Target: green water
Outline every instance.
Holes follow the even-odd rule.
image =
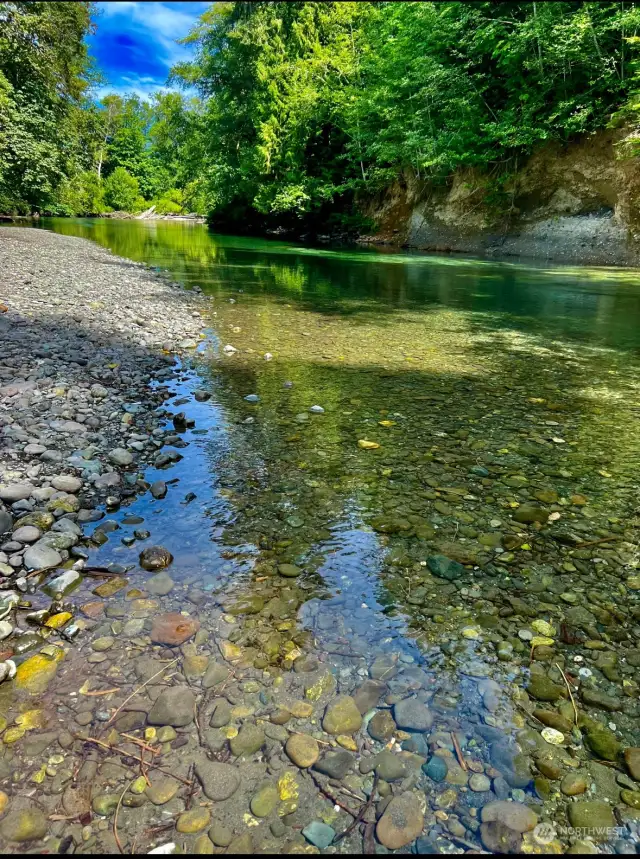
[[[92,239],[120,255],[149,264],[189,287],[199,286],[209,299],[208,335],[195,370],[214,396],[197,414],[198,426],[210,430],[207,439],[194,440],[176,473],[206,501],[206,511],[169,505],[154,523],[153,540],[168,546],[177,560],[173,571],[219,599],[240,618],[233,641],[256,657],[255,667],[290,671],[294,657],[321,659],[348,693],[367,675],[388,680],[393,694],[430,695],[443,731],[459,730],[470,755],[501,770],[486,742],[517,737],[527,760],[537,761],[540,721],[527,715],[536,706],[573,720],[570,703],[523,691],[537,674],[565,693],[558,664],[573,678],[579,710],[604,729],[613,721],[619,743],[640,746],[635,659],[640,641],[637,566],[638,469],[640,465],[640,283],[634,270],[566,268],[355,249],[316,249],[275,241],[216,236],[199,225],[157,222],[43,219],[41,227]],[[531,782],[509,781],[513,799],[522,801],[521,788],[542,818],[566,824],[566,803],[555,780],[544,793],[536,763],[530,763]],[[470,809],[497,797],[485,791],[482,801],[463,788],[453,815],[466,826],[465,840],[478,843]],[[599,766],[585,725],[565,737],[585,772]],[[419,776],[431,810],[447,808],[432,780]],[[305,574],[282,585],[278,564],[297,564]],[[531,648],[535,620],[547,622],[552,637]],[[425,741],[411,736],[402,747],[427,756]],[[611,710],[598,705],[598,693],[616,701]],[[448,748],[441,732],[428,748]],[[131,507],[146,516],[143,499]],[[257,393],[257,405],[243,399]]]

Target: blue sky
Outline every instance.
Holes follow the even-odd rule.
[[[123,95],[135,93],[144,98],[158,89],[166,90],[166,79],[172,65],[191,56],[193,49],[176,44],[176,40],[187,35],[201,14],[211,4],[207,2],[161,2],[157,0],[148,0],[144,2],[115,2],[102,0],[96,3],[98,13],[95,18],[97,33],[88,39],[90,51],[108,82],[97,90],[98,98],[108,92],[115,92]]]

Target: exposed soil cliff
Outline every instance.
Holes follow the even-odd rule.
[[[408,174],[378,197],[361,202],[364,214],[373,219],[377,227],[376,234],[360,240],[408,246],[426,250],[525,256],[572,262],[613,265],[640,265],[640,157],[634,156],[634,144],[640,144],[637,134],[619,129],[603,131],[569,144],[548,144],[532,155],[499,190],[495,178],[473,170],[459,171],[446,183],[436,185],[421,181],[413,174]]]

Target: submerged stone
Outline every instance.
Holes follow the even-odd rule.
[[[166,548],[159,546],[152,546],[144,549],[140,554],[139,559],[140,566],[147,571],[156,571],[167,567],[173,562],[173,556]]]
[[[346,734],[352,734],[360,729],[362,722],[362,716],[353,698],[349,696],[339,696],[327,706],[322,724],[323,728],[327,733],[335,735]]]
[[[434,555],[427,558],[427,564],[432,573],[436,576],[451,581],[458,579],[464,572],[464,567],[458,562],[443,555]]]
[[[156,643],[173,646],[177,646],[182,644],[195,635],[200,628],[200,622],[193,618],[184,616],[176,612],[172,612],[154,617],[151,633],[151,640]]]

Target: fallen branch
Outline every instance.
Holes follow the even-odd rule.
[[[183,778],[175,773],[155,764],[144,761],[140,756],[119,747],[91,737],[85,737],[78,735],[74,735],[75,738],[84,742],[95,744],[110,751],[114,751],[126,757],[139,761],[143,766],[152,768],[172,777],[186,785],[190,786],[191,782]]]
[[[123,732],[121,735],[126,738],[133,742],[145,750],[150,751],[154,755],[159,754],[159,749],[151,746],[147,744],[141,740],[127,733]]]
[[[571,548],[577,549],[599,544],[609,542],[617,541],[623,539],[623,535],[613,535],[606,537],[595,540],[587,541],[576,544]]]
[[[132,778],[126,786],[120,795],[118,801],[115,811],[113,825],[113,829],[114,837],[120,853],[125,854],[120,841],[117,829],[117,824],[118,814],[125,794],[132,784],[134,780]]]
[[[455,734],[452,730],[450,733],[456,754],[459,763],[462,769],[466,772],[468,768],[466,762],[463,757],[461,749],[459,743]]]
[[[367,800],[360,808],[351,824],[341,833],[335,836],[332,842],[333,846],[352,832],[364,818],[367,812],[371,807],[375,799],[379,778],[378,773],[376,773],[374,779],[371,791]]]
[[[314,783],[320,792],[329,799],[336,805],[347,812],[353,817],[357,817],[358,813],[344,803],[343,803],[325,787],[322,784],[311,770],[306,770]]]
[[[94,691],[82,692],[81,694],[85,696],[91,696],[93,697],[102,696],[115,693],[120,691],[119,687],[115,688],[104,690],[98,690]]]

